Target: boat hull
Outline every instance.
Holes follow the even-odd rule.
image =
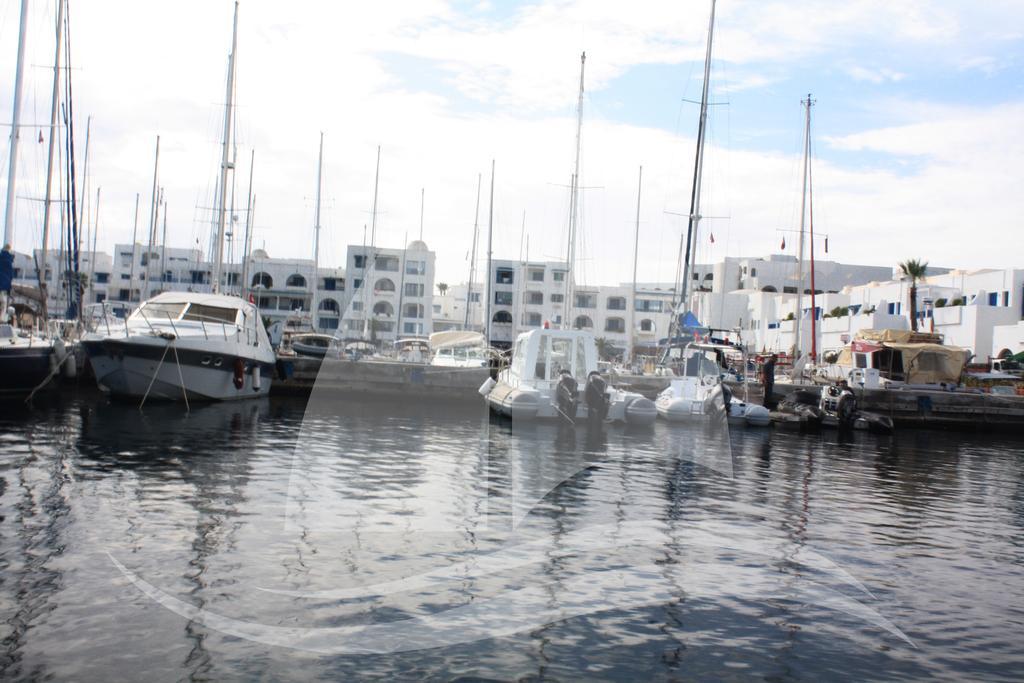
[[[171,348],[164,354],[166,345],[135,342],[131,340],[100,339],[81,342],[87,353],[100,389],[118,398],[141,398],[178,401],[187,396],[187,400],[208,401],[237,400],[264,396],[269,392],[274,372],[274,364],[232,354],[185,348]],[[240,358],[243,366],[241,388],[235,386],[235,365]]]
[[[14,396],[28,393],[45,381],[51,374],[51,357],[53,353],[53,347],[48,344],[33,346],[14,346],[0,349],[0,396]]]

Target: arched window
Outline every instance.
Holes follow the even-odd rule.
[[[268,273],[262,272],[258,272],[253,276],[251,284],[252,287],[262,287],[266,289],[271,289],[273,286],[273,279]]]
[[[639,326],[641,332],[654,332],[654,322],[650,319],[642,319]]]
[[[605,332],[624,333],[625,331],[625,323],[624,319],[617,317],[611,317],[606,319]]]
[[[513,321],[511,313],[509,311],[501,310],[495,313],[492,319],[492,322],[500,324],[512,324]]]
[[[424,308],[422,304],[416,303],[408,303],[403,306],[403,317],[410,318],[424,318]]]
[[[336,314],[339,312],[339,305],[337,301],[333,299],[329,298],[325,298],[319,302],[319,306],[318,307],[320,311],[329,312]]]
[[[576,318],[574,324],[574,329],[592,329],[593,325],[592,320],[588,316],[582,315]]]
[[[286,286],[291,287],[299,287],[306,288],[306,279],[302,275],[298,274],[293,274],[288,277],[286,282]]]
[[[761,289],[762,292],[772,293],[776,293],[778,291],[777,290],[774,286],[768,285]]]
[[[624,297],[619,297],[608,297],[607,302],[607,310],[626,310],[626,301]]]
[[[378,292],[395,292],[395,284],[391,279],[387,278],[380,278],[374,285],[374,290]]]
[[[373,314],[389,317],[393,316],[394,312],[393,306],[388,301],[382,301],[375,304],[373,308]]]

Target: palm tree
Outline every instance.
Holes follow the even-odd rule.
[[[904,277],[909,277],[911,280],[911,285],[909,291],[909,303],[911,327],[914,332],[918,331],[917,312],[917,282],[926,275],[928,263],[915,259],[909,259],[898,264]]]
[[[449,287],[445,282],[440,282],[436,285],[440,295],[444,296],[447,291]]]

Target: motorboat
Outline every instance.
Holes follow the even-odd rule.
[[[655,403],[658,414],[664,419],[674,422],[705,419],[724,409],[729,422],[732,426],[770,426],[770,412],[765,408],[749,402],[746,396],[742,399],[735,398],[733,390],[723,383],[723,368],[727,351],[739,353],[741,373],[745,373],[746,361],[742,352],[734,347],[717,344],[691,342],[680,348],[672,350],[667,359],[676,374],[670,381],[668,387],[658,395]],[[744,395],[747,384],[743,381]]]
[[[515,420],[558,419],[574,423],[578,420],[623,422],[632,425],[651,425],[657,416],[653,402],[637,393],[622,391],[608,384],[598,370],[598,352],[593,333],[579,330],[557,330],[540,328],[519,334],[514,344],[510,365],[498,374],[497,380],[488,378],[480,389],[492,411]]]
[[[274,371],[275,356],[257,307],[236,296],[182,292],[166,292],[147,300],[126,319],[123,329],[108,333],[102,330],[85,335],[81,342],[87,353],[100,389],[118,397],[178,400],[230,400],[262,396],[268,394]]]
[[[334,338],[331,334],[311,333],[302,333],[294,335],[290,339],[290,347],[296,355],[317,358],[323,358],[328,352],[334,342]]]
[[[453,330],[433,333],[428,340],[432,353],[430,364],[441,367],[488,367],[492,356],[482,333],[470,331]]]

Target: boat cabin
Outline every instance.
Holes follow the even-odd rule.
[[[596,343],[592,333],[578,330],[535,329],[519,335],[514,344],[510,367],[505,372],[508,384],[514,387],[524,384],[535,387],[552,387],[557,383],[562,370],[568,370],[582,386],[590,372],[598,369],[598,356]]]
[[[270,344],[257,309],[254,305],[234,296],[177,292],[167,292],[156,296],[146,301],[129,316],[125,332],[170,332],[178,336],[202,336],[209,338],[237,339],[255,345]]]

